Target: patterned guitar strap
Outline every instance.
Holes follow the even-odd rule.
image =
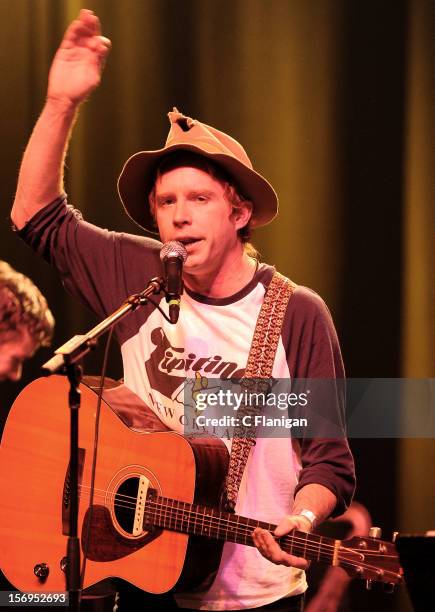
[[[244,376],[240,383],[243,391],[267,394],[270,387],[270,381],[278,343],[288,302],[296,287],[294,283],[279,273],[275,271],[268,287],[258,316]],[[255,425],[247,426],[239,426],[235,428],[232,444],[228,470],[222,495],[222,507],[229,512],[234,512],[240,485],[250,451],[256,442],[256,436]],[[240,424],[244,415],[253,415],[261,413],[261,407],[245,405],[238,410]],[[251,418],[251,424],[256,420]]]

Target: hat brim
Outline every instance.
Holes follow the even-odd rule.
[[[218,151],[207,150],[188,143],[179,143],[154,151],[141,151],[130,157],[125,164],[118,180],[118,192],[123,205],[127,213],[134,222],[144,229],[153,233],[157,233],[156,226],[149,207],[148,196],[154,184],[156,169],[160,160],[172,152],[179,150],[191,151],[212,160],[224,168],[232,177],[241,194],[253,203],[253,212],[251,223],[253,228],[265,225],[274,219],[278,210],[278,200],[277,195],[270,183],[259,174],[246,166],[235,158]]]

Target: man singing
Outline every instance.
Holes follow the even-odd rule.
[[[183,394],[186,378],[208,382],[243,376],[263,301],[275,275],[274,267],[259,262],[249,242],[251,230],[269,223],[277,214],[278,199],[271,185],[255,171],[243,147],[231,137],[176,110],[169,113],[170,129],[166,144],[157,151],[139,151],[126,162],[117,184],[126,213],[142,228],[159,234],[161,242],[179,241],[188,252],[183,271],[184,290],[178,322],[173,326],[164,316],[169,311],[164,299],[159,304],[164,314],[150,304],[132,313],[116,327],[123,358],[125,383],[173,430],[183,432]],[[68,29],[51,66],[46,103],[27,146],[21,166],[12,220],[23,239],[57,268],[67,289],[102,318],[117,308],[128,295],[142,290],[147,279],[162,274],[159,241],[105,230],[85,222],[79,212],[67,204],[63,186],[63,163],[70,135],[80,105],[98,85],[111,41],[101,35],[99,20],[91,11],[83,10]],[[346,440],[303,439],[281,438],[258,438],[249,455],[238,492],[236,513],[277,524],[276,537],[297,529],[307,531],[330,516],[342,514],[351,501],[354,488],[353,461]],[[307,560],[283,551],[271,533],[257,528],[253,536],[257,548],[226,542],[218,570],[193,591],[176,592],[172,608],[212,610],[302,610]],[[272,368],[272,378],[343,378],[344,373],[338,340],[329,311],[319,296],[306,288],[292,284],[281,327]],[[136,600],[121,598],[120,609],[155,609],[159,603],[146,597]]]

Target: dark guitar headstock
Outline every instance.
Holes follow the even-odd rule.
[[[403,580],[403,574],[395,544],[378,539],[374,537],[355,537],[341,542],[336,553],[337,564],[341,567],[352,577],[356,577],[365,579],[369,581],[386,583],[391,584],[400,584]]]

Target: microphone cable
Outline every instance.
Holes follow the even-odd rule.
[[[86,531],[83,538],[83,557],[80,580],[80,593],[83,589],[84,579],[85,575],[87,555],[88,551],[90,534],[90,529],[92,521],[93,504],[97,458],[101,407],[107,368],[108,357],[115,324],[110,327],[106,342],[101,372],[100,383],[97,395],[97,400],[94,433],[94,440],[92,460],[90,488],[88,510],[89,512]]]

